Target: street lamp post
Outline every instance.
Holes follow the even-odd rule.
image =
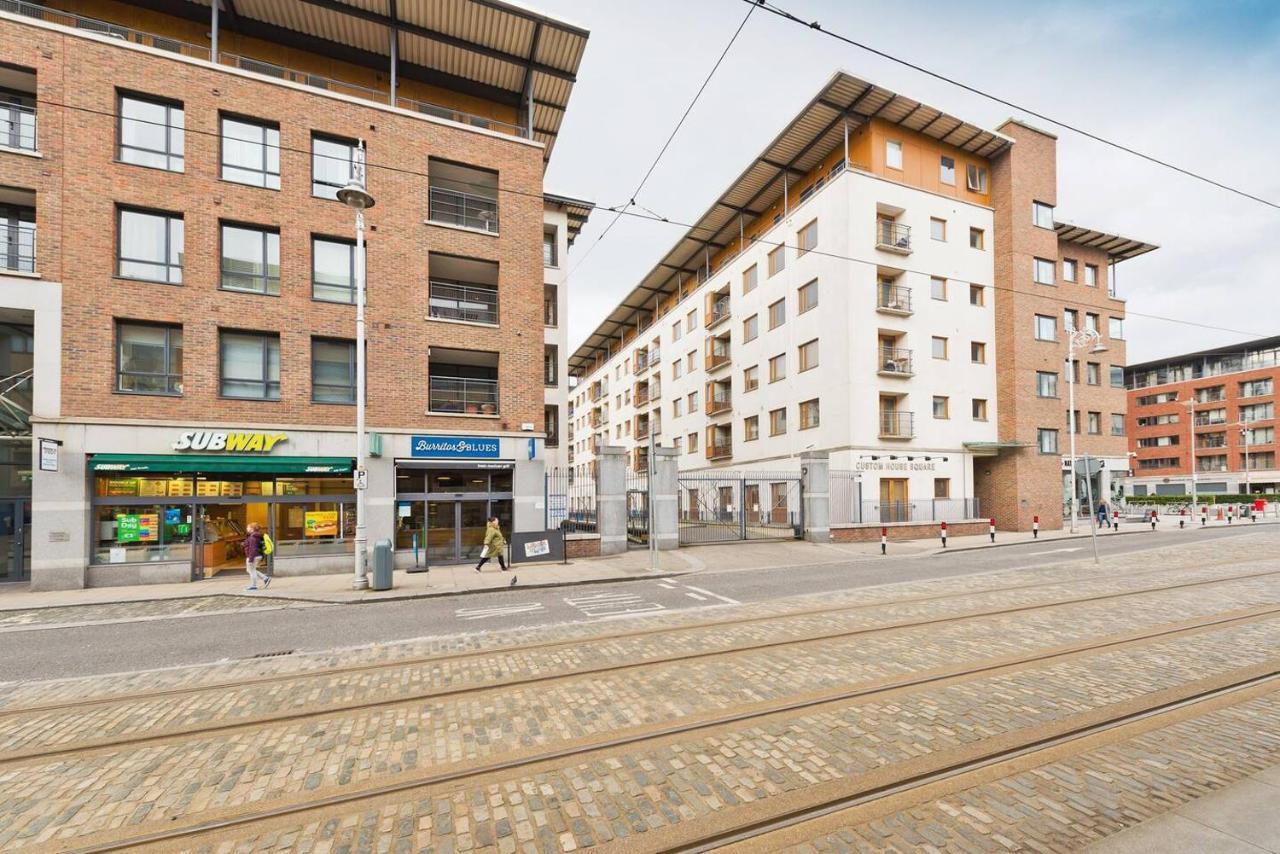
[[[1071,509],[1070,532],[1074,534],[1077,530],[1078,504],[1078,488],[1076,468],[1077,460],[1076,447],[1077,419],[1074,398],[1076,351],[1088,347],[1090,353],[1099,353],[1107,351],[1097,330],[1087,329],[1071,329],[1067,336],[1068,345],[1067,376],[1069,392],[1069,408],[1068,415],[1070,451]],[[1090,519],[1094,510],[1090,507]],[[1086,478],[1091,474],[1086,471]]]
[[[368,587],[366,559],[367,543],[366,514],[366,498],[367,474],[365,469],[367,450],[367,439],[365,427],[365,398],[366,394],[365,367],[366,346],[365,319],[366,271],[364,244],[364,211],[374,205],[374,199],[366,190],[364,147],[360,139],[351,168],[351,175],[347,184],[337,192],[337,198],[354,211],[357,242],[354,266],[356,285],[356,466],[354,478],[356,489],[356,522],[354,546],[354,568],[353,589],[363,589]]]
[[[1188,452],[1191,477],[1191,502],[1192,514],[1196,512],[1198,501],[1198,460],[1196,456],[1195,435],[1195,418],[1194,407],[1196,403],[1194,395],[1183,403],[1187,407],[1188,419],[1188,435],[1189,439]]]
[[[1251,492],[1249,460],[1250,440],[1250,432],[1249,423],[1242,420],[1234,425],[1240,427],[1240,434],[1243,446],[1243,458],[1244,468],[1245,488],[1244,492],[1247,497]]]

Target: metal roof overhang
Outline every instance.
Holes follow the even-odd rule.
[[[1159,248],[1157,245],[1121,236],[1080,227],[1073,224],[1055,221],[1054,228],[1060,239],[1083,246],[1098,249],[1107,253],[1115,263],[1136,257]]]
[[[389,69],[391,38],[397,38],[398,75],[520,108],[530,96],[533,102],[533,138],[545,144],[545,158],[549,158],[563,119],[590,31],[569,23],[501,0],[220,0],[219,28],[370,67]],[[209,21],[211,0],[125,0],[131,4],[198,21]]]
[[[810,172],[842,139],[844,122],[856,126],[878,117],[983,157],[992,157],[1012,145],[1010,137],[987,130],[844,72],[837,72],[701,217],[575,351],[569,361],[570,372],[582,372],[604,348],[634,322],[637,311],[652,309],[660,295],[674,292],[683,274],[694,274],[701,265],[703,252],[721,248],[737,235],[739,215],[753,217],[767,209],[782,194],[785,176]]]
[[[562,208],[568,215],[568,245],[571,246],[585,224],[595,206],[593,202],[581,200],[554,194],[546,193],[543,198],[546,203]]]
[[[333,457],[266,457],[238,455],[179,455],[93,454],[89,461],[90,470],[100,473],[222,473],[321,474],[350,474],[354,463],[351,458]]]

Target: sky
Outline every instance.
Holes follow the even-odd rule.
[[[1117,286],[1126,303],[1129,363],[1280,333],[1280,210],[1227,192],[1080,136],[757,9],[636,201],[673,221],[693,222],[837,70],[843,70],[987,128],[1013,115],[1059,135],[1057,219],[1158,244],[1158,251],[1118,265]],[[854,3],[847,0],[774,0],[797,16],[1003,98],[1280,204],[1280,1],[1235,2],[1013,2],[1009,1]],[[532,0],[536,8],[590,29],[591,36],[545,182],[546,190],[609,205],[625,203],[750,6],[741,0]],[[575,348],[685,231],[677,226],[625,217],[587,254],[614,214],[597,210],[570,251],[569,346]],[[1192,322],[1168,322],[1141,313]]]

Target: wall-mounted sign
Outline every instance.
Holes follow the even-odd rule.
[[[886,458],[878,460],[858,460],[853,462],[853,470],[859,472],[885,471],[894,472],[921,471],[937,471],[937,464],[931,460],[927,462],[918,460],[908,461],[903,459],[891,460]]]
[[[181,434],[172,446],[175,451],[191,451],[241,453],[270,453],[277,444],[287,441],[287,434],[283,433],[204,431],[189,431]]]
[[[304,522],[304,537],[336,537],[338,533],[338,511],[306,511]]]
[[[120,543],[143,542],[155,542],[158,538],[158,514],[122,514],[116,516],[116,541]]]
[[[411,456],[417,458],[476,459],[491,459],[499,457],[500,449],[500,440],[496,438],[482,438],[474,437],[425,435],[427,436],[411,436]]]
[[[61,443],[59,440],[41,438],[39,441],[39,468],[41,471],[58,472],[58,450]]]

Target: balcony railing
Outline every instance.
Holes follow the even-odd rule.
[[[1211,449],[1217,449],[1224,448],[1228,445],[1225,437],[1207,441],[1202,439],[1197,441],[1196,446],[1196,450]]]
[[[27,105],[0,101],[0,146],[31,151],[37,150],[37,116],[35,108]]]
[[[498,289],[492,286],[470,285],[450,280],[430,279],[429,284],[429,314],[431,318],[490,324],[498,324]]]
[[[910,227],[891,220],[883,219],[877,221],[877,229],[876,234],[877,248],[908,255],[911,251],[911,244]]]
[[[634,438],[639,439],[645,439],[649,436],[650,428],[648,421],[637,421],[634,430]]]
[[[498,381],[492,380],[432,375],[429,379],[429,411],[438,413],[461,414],[496,414],[498,405]]]
[[[715,438],[706,446],[706,455],[707,459],[711,460],[727,458],[732,456],[732,442],[731,438]]]
[[[645,385],[639,385],[634,392],[634,402],[637,407],[643,406],[647,404],[650,398],[647,386]]]
[[[651,345],[648,352],[648,361],[651,366],[657,365],[661,360],[661,352],[659,348]]]
[[[589,422],[591,427],[596,428],[600,427],[604,421],[601,413],[598,409],[592,411]]]
[[[1228,464],[1224,461],[1200,460],[1197,463],[1196,470],[1199,472],[1224,472],[1228,471]]]
[[[638,350],[634,355],[632,363],[632,370],[633,374],[638,374],[642,373],[648,369],[649,363],[647,351],[643,350]]]
[[[608,390],[607,385],[601,384],[594,384],[591,391],[591,401],[596,402],[607,396]]]
[[[913,313],[910,288],[880,283],[877,292],[877,309],[885,313],[896,314],[905,316]]]
[[[728,297],[723,297],[716,300],[707,314],[705,321],[705,328],[711,328],[730,318],[730,301]]]
[[[881,438],[908,439],[914,437],[913,426],[913,413],[908,411],[898,411],[880,411],[880,417],[879,434]]]
[[[463,192],[443,187],[435,186],[429,188],[429,212],[428,217],[430,221],[465,227],[497,234],[499,227],[498,204],[497,199]]]
[[[34,225],[19,223],[0,223],[0,270],[15,272],[36,273],[36,229]]]
[[[548,327],[558,327],[558,305],[556,299],[544,299],[544,325]]]
[[[706,410],[707,415],[713,416],[730,411],[732,407],[732,397],[730,393],[723,393],[709,396],[707,401]]]
[[[398,95],[396,104],[399,108],[432,116],[483,129],[491,130],[514,136],[525,136],[525,131],[522,127],[490,118]],[[378,99],[385,100],[389,97],[388,93],[377,92]]]
[[[913,375],[912,358],[912,351],[908,349],[881,346],[879,350],[878,373],[882,375],[899,376],[909,376]]]
[[[1211,426],[1218,426],[1226,424],[1226,417],[1222,415],[1209,416],[1197,414],[1194,419],[1194,426],[1198,427]]]

